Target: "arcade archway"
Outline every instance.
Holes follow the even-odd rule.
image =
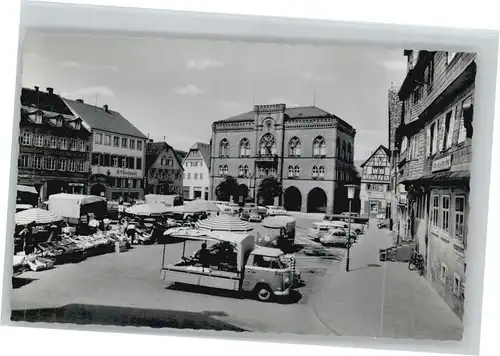
[[[292,187],[287,188],[284,193],[284,206],[287,211],[301,211],[302,203],[302,195],[299,189],[294,186],[290,186]]]
[[[102,184],[95,184],[91,187],[90,192],[91,195],[100,196],[105,196],[106,192],[106,187]]]
[[[320,188],[316,187],[311,190],[308,194],[307,199],[307,212],[316,213],[320,212],[322,213],[326,212],[327,202],[327,196],[324,190]]]
[[[237,189],[237,195],[235,198],[235,203],[239,204],[243,204],[247,198],[249,193],[249,189],[247,185],[243,184],[240,184]]]

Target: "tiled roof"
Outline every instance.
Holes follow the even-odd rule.
[[[80,117],[93,129],[101,130],[125,135],[134,136],[140,138],[146,138],[146,136],[118,112],[110,110],[107,111],[103,108],[67,99],[63,99],[73,111]]]
[[[328,112],[315,106],[308,106],[304,107],[294,107],[285,109],[285,114],[291,119],[307,117],[322,117],[335,116]],[[243,113],[220,121],[224,122],[252,121],[255,119],[255,115],[254,110],[249,112]]]
[[[73,114],[61,97],[56,94],[45,92],[39,90],[38,92],[34,89],[22,88],[21,95],[21,105],[28,107],[37,108],[43,111],[45,111],[73,116]]]
[[[156,160],[160,154],[164,151],[172,150],[176,159],[180,166],[183,170],[182,164],[174,148],[165,142],[147,142],[146,147],[146,172]]]
[[[205,143],[197,142],[191,147],[190,151],[194,150],[198,150],[204,161],[207,167],[210,169],[210,145]],[[186,157],[186,159],[189,155],[189,153]]]

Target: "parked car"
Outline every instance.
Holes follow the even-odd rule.
[[[347,247],[349,243],[350,244],[354,243],[354,238],[348,239],[344,230],[342,229],[332,229],[327,232],[327,233],[322,236],[321,236],[319,240],[321,244],[326,245],[334,246],[341,245]]]
[[[262,217],[264,217],[268,215],[268,209],[266,207],[262,206],[257,206],[257,213]]]
[[[275,206],[266,206],[268,216],[273,216],[286,215],[286,211],[283,207]]]
[[[351,216],[354,217],[359,217],[359,213],[357,213],[351,212]],[[344,212],[342,213],[340,214],[342,215],[349,216],[349,212]]]

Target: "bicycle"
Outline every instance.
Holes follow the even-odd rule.
[[[424,260],[422,254],[419,253],[415,251],[412,256],[408,264],[408,270],[413,271],[417,270],[421,276],[423,275],[424,271]]]

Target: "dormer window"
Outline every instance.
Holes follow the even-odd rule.
[[[56,121],[56,125],[57,127],[61,127],[62,125],[62,118],[57,118]]]
[[[35,115],[35,123],[38,124],[42,124],[43,120],[43,116],[42,113],[38,112]]]
[[[74,124],[75,130],[80,130],[81,126],[81,124],[79,120],[75,121]]]

